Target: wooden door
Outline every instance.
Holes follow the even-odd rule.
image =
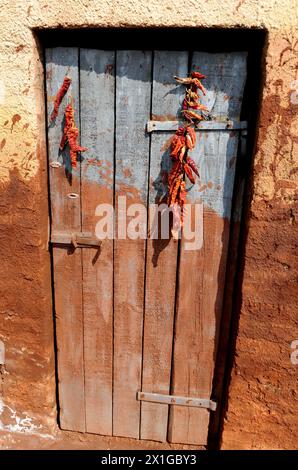
[[[210,400],[223,297],[234,179],[240,131],[246,124],[239,121],[246,74],[246,52],[216,53],[178,51],[104,50],[69,48],[46,49],[46,76],[48,120],[52,110],[54,98],[66,74],[72,78],[72,82],[57,118],[48,128],[48,142],[51,208],[51,237],[53,254],[56,332],[57,340],[60,419],[61,428],[68,430],[190,444],[205,444],[207,440],[209,417],[215,405]],[[125,197],[128,214],[137,203],[149,208],[165,190],[162,176],[171,166],[167,143],[177,127],[177,118],[185,88],[176,84],[172,76],[186,76],[198,67],[206,76],[207,95],[202,99],[212,114],[212,121],[203,123],[197,133],[198,144],[192,154],[200,169],[201,182],[188,191],[188,202],[199,207],[203,221],[201,225],[203,244],[194,250],[186,249],[185,241],[123,237],[118,216]],[[63,123],[63,111],[68,100],[74,103],[76,121],[80,130],[81,145],[87,147],[75,169],[71,168],[67,152],[58,153]],[[73,247],[69,242],[74,233],[94,235],[96,225],[103,214],[97,208],[101,203],[115,207],[112,236],[103,240],[100,248],[87,246]],[[152,221],[148,209],[147,225]],[[127,217],[127,225],[131,220],[131,213]]]

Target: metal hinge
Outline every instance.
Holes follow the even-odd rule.
[[[144,401],[164,404],[175,405],[204,408],[214,411],[216,411],[217,403],[209,399],[199,398],[185,397],[153,393],[138,391],[137,396],[137,400]]]
[[[0,366],[5,364],[5,346],[3,341],[1,339],[0,341]]]
[[[81,248],[92,247],[99,248],[103,242],[100,240],[91,233],[87,233],[79,232],[80,233],[53,232],[51,236],[51,243],[57,245],[71,245],[75,248]]]
[[[240,121],[225,119],[226,120],[221,120],[201,121],[195,126],[195,130],[209,130],[213,131],[220,130],[242,130],[247,128],[247,121]],[[148,133],[156,131],[176,131],[181,123],[178,121],[159,121],[149,120],[146,127]]]

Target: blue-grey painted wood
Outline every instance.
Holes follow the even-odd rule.
[[[239,140],[239,132],[235,131],[208,131],[197,133],[197,145],[190,155],[195,161],[199,167],[200,177],[196,185],[192,185],[189,181],[187,182],[188,196],[188,202],[201,202],[205,209],[209,209],[217,213],[220,217],[224,217],[230,219],[234,179],[238,144]]]
[[[83,330],[81,277],[82,267],[80,250],[70,251],[65,247],[57,247],[53,246],[56,328],[57,336],[60,421],[62,429],[85,431],[84,373],[83,354]],[[81,230],[80,193],[80,163],[75,171],[71,169],[68,148],[59,155],[59,147],[62,131],[64,110],[67,103],[72,99],[75,109],[75,118],[78,123],[79,111],[78,48],[55,48],[46,50],[46,76],[48,121],[53,108],[53,102],[66,74],[71,77],[72,82],[67,94],[64,98],[57,118],[48,128],[48,151],[50,163],[58,160],[62,166],[49,165],[50,179],[50,187],[52,231],[62,232],[66,231],[76,232]],[[78,194],[76,198],[68,197],[72,193]]]
[[[169,236],[168,239],[158,239],[158,233],[155,233],[156,239],[147,239],[146,276],[144,328],[142,392],[169,394],[170,389],[172,345],[173,339],[173,323],[174,315],[178,242]],[[170,116],[176,117],[180,110],[184,95],[184,91],[173,79],[174,75],[186,76],[188,69],[188,52],[178,51],[154,51],[153,69],[152,114],[160,119]],[[166,203],[166,197],[163,202],[161,197],[167,193],[167,181],[162,176],[164,172],[168,173],[172,165],[169,155],[169,146],[165,145],[171,136],[166,132],[152,133],[151,140],[149,187],[149,204]],[[142,402],[141,408],[141,438],[162,441],[166,441],[168,420],[168,404]],[[149,227],[157,220],[154,214],[149,221]],[[153,236],[154,228],[149,235]]]
[[[227,117],[231,119],[240,120],[241,102],[238,97],[242,97],[246,80],[247,52],[239,52],[228,52],[219,54],[203,52],[194,52],[193,57],[193,69],[202,71],[207,77],[202,81],[207,90],[206,96],[202,96],[201,102],[206,106],[214,118],[219,117],[223,118]]]
[[[81,144],[89,149],[82,155],[81,172],[81,190],[82,230],[88,232],[95,232],[96,224],[99,219],[96,215],[97,205],[108,204],[113,207],[114,134],[115,53],[111,51],[80,49],[80,102],[81,124]],[[104,239],[99,254],[96,250],[84,249],[82,254],[83,260],[84,335],[85,393],[86,411],[86,432],[108,435],[112,435],[112,381],[113,359],[113,239]]]
[[[145,259],[145,239],[119,239],[119,235],[114,244],[114,371],[113,394],[113,435],[139,438],[140,412],[140,404],[135,397],[141,386],[142,342],[144,291]],[[149,137],[145,131],[145,126],[150,114],[151,88],[151,63],[152,53],[145,51],[124,51],[117,51],[116,60],[116,154],[115,182],[116,210],[119,210],[118,196],[126,196],[127,207],[134,203],[147,204],[149,148]],[[142,226],[146,234],[146,220]]]
[[[182,239],[180,263],[174,350],[171,394],[206,398],[210,399],[222,306],[229,235],[229,225],[239,133],[231,131],[206,131],[197,133],[197,144],[191,155],[198,165],[201,173],[201,181],[189,190],[187,200],[193,205],[203,203],[203,218],[199,221],[203,226],[203,243],[200,249],[193,251],[187,250],[186,241]],[[213,115],[239,120],[246,74],[246,53],[212,54],[194,52],[192,63],[192,70],[199,70],[208,76],[204,82],[207,89],[206,97],[201,100],[210,108]],[[194,444],[207,444],[209,414],[208,410],[179,407],[171,407],[170,413],[169,438],[171,442]]]

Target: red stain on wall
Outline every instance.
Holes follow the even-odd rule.
[[[6,139],[5,138],[3,139],[2,140],[0,144],[0,149],[1,151],[4,147],[6,143]]]
[[[16,53],[18,53],[23,50],[26,46],[22,44],[18,46],[15,48]]]
[[[15,127],[15,124],[21,120],[21,116],[18,114],[16,114],[13,116],[11,121],[12,121],[11,130],[12,132],[14,125]]]

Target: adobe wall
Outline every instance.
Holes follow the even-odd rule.
[[[298,338],[297,313],[297,241],[295,194],[297,194],[298,98],[294,90],[297,77],[297,0],[231,0],[224,2],[219,0],[189,1],[185,4],[179,0],[105,0],[101,1],[79,0],[0,0],[0,176],[1,194],[0,261],[0,339],[4,342],[6,354],[5,366],[1,366],[0,389],[0,428],[14,432],[28,432],[50,436],[56,429],[55,390],[50,261],[47,249],[48,221],[47,181],[42,58],[31,28],[53,28],[117,26],[173,26],[265,28],[268,32],[268,47],[265,59],[265,80],[252,181],[252,202],[247,228],[240,321],[227,410],[222,437],[222,448],[298,448],[296,376],[297,368],[290,360],[290,343]]]

